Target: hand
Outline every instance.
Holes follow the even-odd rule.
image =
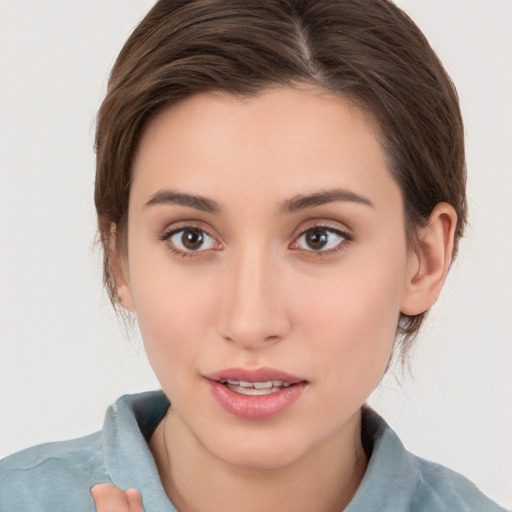
[[[96,484],[91,489],[91,494],[94,500],[97,512],[143,512],[142,501],[140,493],[135,489],[128,489],[124,491],[112,484],[108,483]]]

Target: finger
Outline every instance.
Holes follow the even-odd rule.
[[[125,492],[114,485],[109,483],[96,484],[91,489],[91,494],[94,500],[96,506],[97,512],[131,512],[129,502]]]
[[[130,512],[143,512],[142,500],[141,495],[139,491],[135,489],[127,489],[125,492],[129,505]]]

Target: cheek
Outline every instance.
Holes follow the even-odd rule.
[[[134,257],[133,268],[137,268],[137,273],[132,276],[132,289],[139,326],[147,355],[152,367],[164,388],[167,381],[189,377],[194,371],[193,362],[208,349],[213,323],[215,302],[208,291],[213,287],[203,280],[196,280],[187,272],[180,271],[178,267],[173,269],[168,265],[150,264],[146,259],[144,264],[135,266],[137,262]]]
[[[347,389],[352,389],[354,385],[368,388],[370,393],[382,376],[389,361],[393,346],[398,322],[403,285],[401,267],[386,264],[381,261],[379,265],[357,269],[352,267],[350,273],[333,273],[331,280],[324,280],[322,288],[317,288],[315,293],[304,294],[301,299],[300,314],[302,321],[304,339],[311,343],[310,351],[316,359],[314,367],[321,368],[323,374],[331,375],[338,385],[346,384]]]

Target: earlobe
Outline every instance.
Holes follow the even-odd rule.
[[[117,291],[117,294],[119,301],[124,308],[131,312],[135,313],[135,308],[129,280],[129,277],[127,261],[127,256],[123,254],[121,247],[122,243],[119,239],[115,225],[112,225],[111,230],[111,242],[109,245],[109,256],[111,264],[111,269]]]
[[[135,313],[135,308],[131,291],[130,285],[126,281],[125,283],[117,285],[117,291],[120,303],[124,308],[133,313]]]
[[[438,203],[434,209],[426,226],[418,229],[418,247],[410,255],[406,287],[401,306],[401,313],[412,316],[420,314],[426,311],[437,301],[445,280],[451,263],[454,245],[454,237],[457,220],[457,216],[453,207],[447,203]]]

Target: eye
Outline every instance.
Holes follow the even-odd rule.
[[[317,226],[307,230],[300,235],[292,248],[297,248],[308,251],[315,252],[327,252],[341,248],[344,242],[350,241],[353,238],[348,234],[340,230],[329,227],[321,226]]]
[[[172,251],[183,254],[184,253],[189,253],[200,252],[220,248],[220,244],[212,237],[202,229],[193,227],[189,227],[171,231],[162,237],[163,240],[168,242]]]

